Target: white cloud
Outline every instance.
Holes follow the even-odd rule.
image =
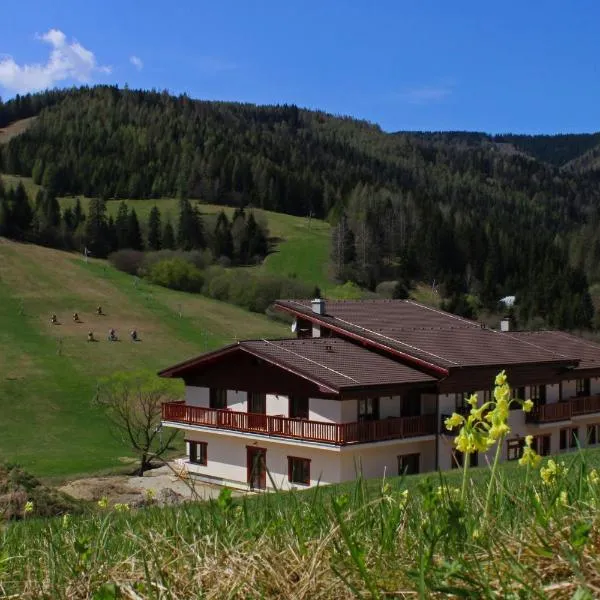
[[[133,55],[129,58],[130,62],[138,71],[142,70],[144,66],[143,61],[137,56]]]
[[[82,83],[90,82],[95,73],[110,74],[112,69],[108,66],[98,66],[94,53],[84,47],[74,39],[68,44],[66,35],[61,31],[56,29],[52,29],[36,38],[50,45],[52,48],[46,64],[37,63],[18,65],[10,54],[0,57],[0,85],[9,90],[21,93],[31,92],[52,87],[58,83],[67,80],[72,80]]]

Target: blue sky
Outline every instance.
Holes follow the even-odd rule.
[[[75,2],[70,0],[4,0],[0,25],[0,94],[5,100],[16,93],[48,86],[67,86],[82,82],[127,84],[131,87],[165,89],[197,98],[269,103],[291,103],[375,121],[387,130],[466,130],[537,133],[600,131],[600,35],[600,3],[595,0],[450,1],[446,0],[303,1],[213,0]]]

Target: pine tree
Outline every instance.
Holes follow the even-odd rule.
[[[200,249],[205,247],[202,221],[196,207],[192,207],[191,203],[185,198],[180,199],[180,211],[177,235],[177,245],[180,249],[188,251],[194,249]]]
[[[164,229],[162,239],[162,249],[175,249],[175,239],[173,227],[169,219],[166,221]]]
[[[115,224],[117,243],[119,249],[130,248],[129,229],[129,210],[127,205],[124,201],[120,201]]]
[[[10,208],[11,226],[14,236],[15,234],[21,240],[29,230],[33,219],[33,212],[26,191],[21,181],[12,193],[12,200]]]
[[[107,238],[107,230],[106,201],[102,198],[91,198],[88,213],[85,223],[84,237],[83,241],[86,247],[95,257],[102,258],[106,256],[110,248]]]
[[[157,251],[161,249],[162,245],[161,218],[160,211],[156,205],[150,211],[148,222],[148,249],[150,250]]]
[[[127,244],[125,247],[141,251],[144,247],[140,226],[135,209],[132,209],[129,213],[127,231]]]
[[[76,229],[79,225],[85,221],[85,216],[82,209],[81,202],[79,198],[77,198],[75,204],[73,211],[73,215],[74,219],[73,224],[73,228]]]
[[[223,211],[221,211],[218,216],[213,237],[213,245],[212,249],[215,257],[218,258],[223,256],[232,259],[234,250],[233,245],[233,241],[231,231],[231,226],[227,217]]]

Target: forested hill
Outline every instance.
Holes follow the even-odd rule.
[[[464,299],[468,294],[491,306],[501,295],[518,294],[523,321],[539,317],[549,324],[571,327],[589,324],[592,314],[587,281],[599,279],[600,244],[597,211],[600,196],[599,173],[593,168],[578,169],[577,158],[592,149],[598,136],[491,136],[475,133],[387,133],[367,122],[286,106],[266,106],[193,100],[189,97],[97,86],[19,97],[0,106],[0,126],[31,116],[38,116],[27,131],[11,139],[2,149],[3,170],[28,176],[59,194],[81,194],[111,198],[139,198],[173,196],[196,197],[214,203],[255,206],[292,214],[328,217],[335,226],[332,258],[337,276],[372,287],[384,279],[420,279],[442,283],[445,295],[454,299],[452,308],[465,312]]]

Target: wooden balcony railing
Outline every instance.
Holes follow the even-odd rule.
[[[206,408],[187,405],[181,401],[162,404],[162,420],[166,421],[250,433],[258,433],[272,436],[341,445],[380,441],[385,440],[417,437],[436,433],[436,415],[431,414],[412,417],[403,417],[383,419],[374,421],[353,422],[340,424],[287,418],[287,417]]]
[[[572,406],[572,415],[577,416],[594,413],[600,413],[600,394],[595,396],[581,397],[575,398],[570,401]]]
[[[571,403],[567,401],[568,402],[560,402],[544,405],[536,405],[526,416],[526,423],[545,423],[570,420],[572,414],[571,407]]]
[[[546,423],[569,420],[574,416],[578,416],[596,413],[600,413],[600,395],[583,397],[572,398],[567,401],[560,402],[539,406],[535,406],[531,412],[527,414],[526,421],[529,423]]]

